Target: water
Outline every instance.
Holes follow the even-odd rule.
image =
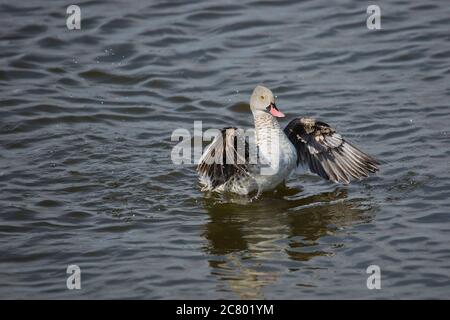
[[[450,56],[449,10],[448,1],[377,1],[382,10],[381,31],[366,29],[366,3],[357,1],[152,1],[78,1],[82,16],[82,31],[69,31],[66,27],[66,5],[42,1],[3,1],[0,6],[0,262],[0,298],[262,298],[266,299],[337,298],[450,298],[449,140]],[[202,120],[204,129],[233,125],[247,128],[253,125],[247,102],[253,87],[262,82],[276,93],[278,107],[291,119],[296,116],[314,116],[334,126],[341,134],[384,162],[380,174],[348,187],[337,186],[308,175],[292,177],[285,185],[249,204],[240,199],[204,195],[199,191],[194,165],[174,165],[170,159],[172,131],[177,128],[193,129],[193,120]],[[82,290],[66,289],[67,265],[76,263],[82,270]],[[366,268],[373,264],[381,267],[382,290],[368,290]]]

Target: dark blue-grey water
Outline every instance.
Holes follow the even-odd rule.
[[[54,1],[1,1],[0,11],[0,298],[137,298],[141,299],[190,298],[263,298],[267,299],[340,298],[450,298],[450,141],[449,136],[450,114],[450,7],[447,1],[287,1]],[[378,175],[346,187],[331,184],[309,175],[292,177],[286,186],[249,203],[206,197],[199,190],[194,165],[174,165],[171,160],[171,132],[178,127],[193,130],[193,120],[202,120],[204,129],[233,125],[247,128],[253,125],[247,102],[254,87],[262,82],[277,94],[277,104],[289,120],[297,116],[313,116],[331,124],[344,136],[384,162]],[[74,263],[81,268],[82,290],[66,289],[66,267]],[[366,29],[366,7],[372,3],[381,6],[381,30]],[[66,29],[66,7],[72,3],[81,7],[81,30]],[[381,290],[367,290],[367,266],[378,265],[381,269]]]

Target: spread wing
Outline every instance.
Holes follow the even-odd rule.
[[[232,179],[236,179],[248,175],[250,170],[249,157],[249,144],[241,130],[231,127],[222,129],[212,142],[206,149],[201,158],[198,165],[197,170],[202,181],[207,181],[208,187],[213,189],[227,182]]]
[[[349,183],[351,178],[358,179],[369,176],[368,174],[378,171],[379,162],[372,157],[361,151],[344,139],[332,128],[328,124],[317,121],[311,118],[298,118],[291,121],[284,130],[285,133],[297,150],[297,164],[307,165],[311,172],[315,173],[325,179],[337,182]]]

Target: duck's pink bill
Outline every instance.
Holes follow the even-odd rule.
[[[270,111],[271,114],[275,117],[285,117],[285,116],[282,112],[278,110],[273,106],[271,106]]]

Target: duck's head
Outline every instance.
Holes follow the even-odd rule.
[[[276,106],[274,96],[271,90],[263,86],[258,85],[254,90],[251,96],[250,101],[250,107],[253,113],[256,114],[262,112],[269,113],[275,117],[284,117],[285,115],[281,112],[280,112]]]

